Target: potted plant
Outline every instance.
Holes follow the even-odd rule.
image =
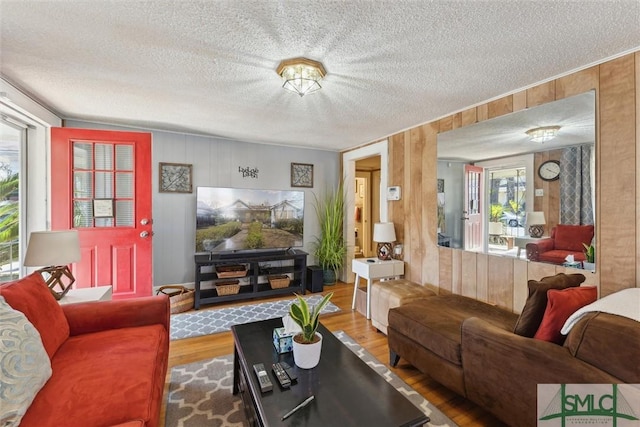
[[[315,246],[314,255],[317,261],[323,270],[323,281],[326,286],[336,282],[337,272],[343,265],[346,254],[346,247],[343,236],[343,224],[345,205],[343,191],[343,183],[341,182],[335,191],[327,191],[322,199],[315,198],[315,207],[320,227],[320,236],[316,239]]]
[[[593,244],[587,245],[583,243],[585,250],[584,252],[586,260],[584,261],[583,262],[583,268],[586,270],[591,271],[595,271],[595,247]]]
[[[503,225],[500,221],[503,214],[504,210],[503,206],[499,204],[493,204],[490,206],[489,221],[489,235],[501,235],[502,233]]]
[[[296,293],[297,302],[292,303],[289,310],[289,314],[295,323],[301,328],[301,332],[293,336],[292,341],[293,353],[295,364],[302,369],[310,369],[316,366],[319,362],[322,344],[322,335],[316,332],[319,324],[319,314],[333,296],[333,291],[323,297],[321,301],[310,309],[308,302]]]

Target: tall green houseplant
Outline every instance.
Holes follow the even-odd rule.
[[[320,227],[320,236],[316,239],[314,255],[317,261],[323,269],[324,284],[332,284],[336,282],[337,272],[343,266],[346,253],[346,247],[343,234],[343,222],[345,210],[345,204],[343,191],[345,187],[341,181],[337,188],[333,191],[329,190],[319,199],[315,194],[315,207]]]

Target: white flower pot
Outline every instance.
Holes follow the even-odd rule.
[[[489,222],[489,229],[488,233],[491,235],[502,235],[503,231],[503,224],[499,222]]]
[[[294,361],[299,368],[306,369],[311,369],[318,365],[320,358],[322,343],[322,335],[316,332],[316,335],[321,338],[318,342],[310,344],[303,344],[299,343],[294,339],[292,340]]]
[[[583,261],[583,269],[589,271],[595,271],[595,263],[591,263],[589,262]]]

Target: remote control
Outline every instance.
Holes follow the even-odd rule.
[[[297,375],[292,367],[285,362],[283,361],[279,363],[285,371],[289,378],[290,378],[291,382],[295,382],[297,379]]]
[[[272,390],[272,383],[264,366],[264,364],[261,363],[252,365],[255,372],[259,382],[260,388],[262,393]]]
[[[276,363],[271,366],[276,377],[280,384],[283,388],[287,388],[291,386],[291,381],[287,374],[283,368],[280,363]]]

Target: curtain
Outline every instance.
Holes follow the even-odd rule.
[[[594,224],[594,204],[593,200],[594,194],[592,180],[592,151],[590,146],[578,146],[563,149],[560,164],[561,168],[560,179],[560,223],[573,225]]]

